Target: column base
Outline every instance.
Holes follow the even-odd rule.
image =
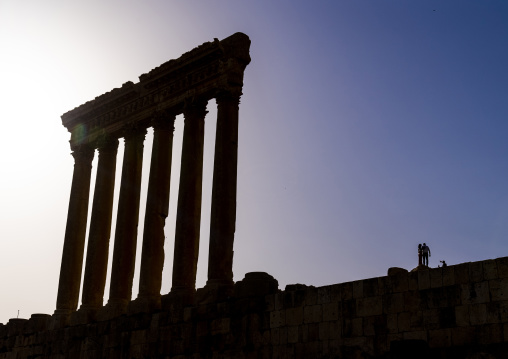
[[[157,296],[139,296],[135,300],[130,302],[128,306],[128,314],[146,313],[150,313],[161,309],[161,296],[159,295]]]
[[[98,311],[101,309],[97,307],[81,306],[79,309],[78,311],[74,312],[71,314],[70,323],[72,325],[77,325],[88,324],[92,322],[96,321]]]
[[[107,304],[98,311],[96,318],[97,321],[105,321],[127,314],[129,301],[121,300],[110,300]]]
[[[204,304],[225,301],[234,296],[234,282],[225,280],[208,280],[206,285],[202,288],[198,289],[196,295],[196,304]]]
[[[66,327],[70,325],[70,321],[71,315],[73,311],[68,309],[56,309],[50,321],[50,330],[54,330]]]

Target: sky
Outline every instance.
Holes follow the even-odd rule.
[[[437,267],[442,259],[450,265],[508,256],[508,2],[501,0],[404,1],[400,0],[259,0],[71,1],[0,0],[0,168],[0,323],[38,313],[54,313],[73,168],[68,131],[62,126],[60,115],[128,81],[138,82],[138,76],[208,41],[242,31],[250,37],[252,62],[246,69],[240,111],[237,225],[234,250],[234,280],[241,280],[247,272],[264,271],[278,279],[280,289],[295,283],[320,286],[386,275],[388,267],[414,268],[417,264],[417,245],[426,241],[431,250],[430,267]],[[216,103],[209,101],[206,120],[202,218],[197,287],[205,286],[206,280]],[[183,120],[179,115],[175,131],[170,208],[165,230],[166,239],[162,294],[170,292]],[[152,138],[150,129],[145,142],[137,266],[132,298],[137,297],[139,262]],[[117,202],[123,152],[122,139],[117,160]],[[95,158],[90,195],[92,199],[96,165]],[[111,250],[114,242],[115,209],[113,215]]]

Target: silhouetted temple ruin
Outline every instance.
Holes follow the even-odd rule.
[[[86,322],[98,315],[103,318],[114,317],[129,311],[134,312],[161,308],[161,285],[164,260],[164,225],[168,214],[174,122],[177,115],[183,114],[185,119],[178,201],[171,296],[186,303],[192,303],[194,297],[199,244],[203,159],[204,123],[208,100],[215,98],[217,103],[217,118],[213,180],[207,289],[225,292],[233,288],[232,260],[236,213],[237,152],[238,140],[238,114],[244,71],[250,60],[249,51],[250,39],[242,33],[237,33],[223,40],[206,43],[174,60],[169,61],[141,76],[136,84],[129,82],[62,115],[62,123],[71,133],[71,150],[75,161],[59,283],[56,314],[66,316],[77,310],[85,244],[92,161],[96,149],[99,155],[90,224],[81,306],[73,321]],[[144,138],[148,127],[153,127],[153,143],[144,226],[138,299],[131,303],[137,239]],[[108,261],[109,241],[111,230],[118,139],[124,137],[125,146],[117,214],[109,300],[106,306],[102,309]]]

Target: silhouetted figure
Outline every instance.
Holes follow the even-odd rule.
[[[430,248],[425,244],[427,243],[423,243],[422,249],[423,259],[423,265],[424,265],[428,266],[428,262],[429,258],[431,255]]]
[[[443,263],[442,264],[443,269],[444,268],[447,267],[447,263],[443,260],[439,262]]]
[[[418,244],[418,266],[421,266],[422,264],[422,244]]]

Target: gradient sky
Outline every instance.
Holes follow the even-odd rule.
[[[34,1],[0,0],[0,137],[0,163],[2,170],[0,197],[0,323],[16,317],[29,318],[32,313],[54,313],[73,165],[68,142],[70,135],[62,125],[60,115],[128,81],[138,82],[138,76],[202,43],[241,31],[251,37],[251,63],[246,69],[244,91],[240,107],[238,206],[234,264],[235,280],[241,280],[248,271],[265,271],[277,278],[281,289],[294,282],[317,286],[386,275],[388,267],[415,268],[417,243],[426,242],[432,250],[430,265],[436,267],[441,259],[451,264],[508,256],[508,2],[501,0],[470,1],[322,0],[124,1]],[[211,184],[216,104],[210,101],[206,127],[201,245],[197,284],[201,288],[206,280]],[[176,125],[170,215],[166,226],[167,242],[162,294],[170,290],[182,125],[181,116]],[[142,230],[152,136],[150,130],[146,140],[139,236]],[[117,184],[120,180],[123,150],[119,150]],[[138,286],[135,276],[134,297]]]

